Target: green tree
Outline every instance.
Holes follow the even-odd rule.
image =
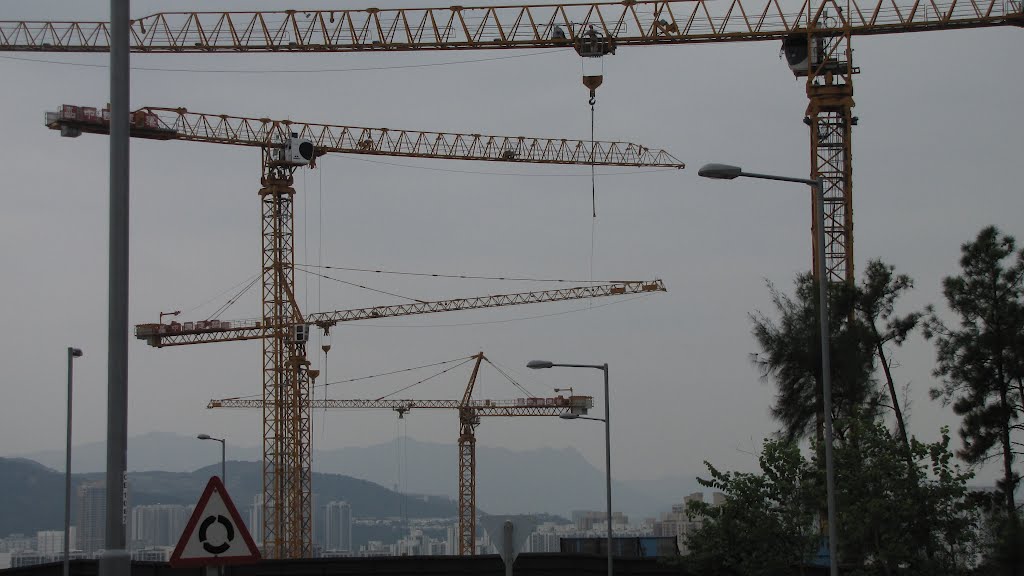
[[[957,468],[949,448],[949,437],[945,429],[939,442],[925,444],[911,438],[912,468],[906,467],[903,448],[881,423],[853,416],[843,424],[858,440],[836,447],[839,546],[844,575],[952,575],[966,573],[973,565],[978,539],[978,513],[966,485],[972,475]],[[688,537],[687,567],[697,573],[752,576],[793,573],[793,567],[809,563],[819,542],[815,518],[825,499],[824,476],[816,457],[804,459],[795,443],[774,439],[765,441],[759,460],[761,473],[721,472],[706,462],[711,478],[698,480],[704,486],[725,493],[725,502],[718,506],[697,502],[688,509],[691,518],[703,524]]]
[[[844,573],[870,575],[903,575],[960,574],[972,567],[978,542],[977,529],[979,518],[976,503],[970,496],[967,483],[974,475],[959,469],[950,450],[948,430],[944,429],[940,440],[929,445],[911,437],[909,452],[912,463],[909,469],[905,461],[907,451],[901,443],[896,443],[885,426],[877,422],[855,419],[848,423],[858,440],[836,449],[840,559],[849,566]]]
[[[987,227],[980,232],[974,241],[961,247],[961,274],[943,279],[943,292],[948,306],[958,317],[958,326],[948,327],[930,307],[925,335],[936,340],[938,366],[934,373],[943,380],[942,385],[932,390],[932,396],[952,405],[954,412],[963,418],[959,432],[964,444],[958,454],[969,463],[983,463],[993,459],[1001,459],[1002,477],[998,484],[1006,530],[1003,541],[1015,544],[1020,538],[1020,519],[1013,495],[1021,479],[1013,464],[1024,446],[1014,435],[1020,433],[1024,387],[1024,293],[1021,281],[1024,276],[1024,251],[1017,251],[1013,237],[1002,234],[996,227]],[[1005,556],[1006,574],[1019,574],[1021,553],[1019,549]]]
[[[701,521],[701,527],[688,537],[687,544],[691,551],[685,560],[686,566],[697,573],[727,576],[770,576],[789,573],[794,566],[804,563],[814,550],[817,542],[817,530],[814,526],[817,506],[813,485],[816,480],[816,473],[802,456],[796,443],[775,439],[765,441],[759,460],[761,474],[722,472],[706,461],[710,479],[697,478],[701,485],[726,494],[726,501],[717,507],[701,502],[691,503],[686,510],[691,519]]]
[[[782,425],[781,437],[791,440],[814,436],[819,438],[824,414],[820,380],[821,364],[817,287],[809,273],[797,276],[794,298],[784,294],[768,283],[778,319],[773,319],[759,312],[752,314],[753,333],[764,353],[757,355],[756,362],[762,372],[762,379],[774,381],[777,391],[770,413]],[[874,349],[861,323],[851,321],[857,294],[844,285],[832,285],[830,289],[830,346],[834,420],[856,411],[877,413],[881,401],[873,374]],[[843,428],[836,426],[835,435],[840,442],[846,436]]]

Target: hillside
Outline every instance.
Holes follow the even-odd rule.
[[[578,509],[602,509],[604,500],[604,470],[592,465],[574,448],[518,450],[477,445],[478,506],[494,514],[519,513],[549,513],[567,515]],[[192,470],[217,461],[209,449],[190,436],[153,432],[131,437],[128,443],[130,472],[161,470],[176,472]],[[407,460],[403,482],[408,492],[455,497],[457,492],[457,449],[455,445],[417,441],[409,438],[406,445]],[[313,451],[314,468],[317,472],[342,474],[385,486],[391,486],[396,480],[394,441],[370,446]],[[672,476],[656,480],[624,482],[613,481],[615,508],[637,517],[655,516],[681,501],[684,495],[701,489],[693,477]],[[105,461],[104,444],[95,442],[76,446],[73,451],[73,471],[100,472]],[[19,455],[58,469],[63,467],[63,450]],[[260,450],[252,447],[231,446],[227,457],[237,460],[257,461],[261,456]]]
[[[39,530],[59,529],[63,526],[64,474],[27,459],[0,458],[0,536],[19,532],[29,534]],[[129,474],[129,498],[131,506],[147,504],[192,504],[196,502],[210,476],[220,473],[219,464],[188,472],[165,472],[159,471],[133,472]],[[317,505],[334,500],[346,500],[351,504],[353,517],[385,517],[397,515],[402,496],[374,483],[341,475],[317,473],[312,477]],[[260,493],[262,467],[259,463],[228,461],[227,466],[227,490],[241,512],[251,506],[254,497]],[[455,517],[456,505],[451,499],[434,496],[406,496],[403,504],[406,515],[411,518],[436,517]],[[72,475],[72,523],[75,519],[77,508],[77,487],[87,482],[102,481],[102,473]]]

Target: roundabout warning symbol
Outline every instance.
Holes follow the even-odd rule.
[[[189,567],[251,562],[259,560],[260,554],[223,485],[218,477],[212,477],[202,495],[170,559],[171,567]]]

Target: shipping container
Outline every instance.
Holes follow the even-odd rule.
[[[66,104],[61,106],[60,115],[61,119],[68,120],[79,120],[79,107]]]

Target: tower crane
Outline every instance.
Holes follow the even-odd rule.
[[[172,12],[157,13],[134,19],[131,28],[131,50],[138,53],[339,52],[506,49],[575,47],[582,55],[593,55],[594,37],[601,38],[599,54],[612,54],[617,47],[779,40],[793,74],[805,78],[808,103],[804,120],[810,130],[811,177],[824,179],[826,247],[822,256],[814,248],[814,271],[819,257],[825,257],[828,282],[853,282],[852,128],[858,120],[853,116],[853,76],[860,72],[852,60],[851,37],[927,31],[1004,26],[1024,26],[1024,0],[804,0],[797,11],[785,11],[778,0],[623,0],[616,2],[393,9]],[[107,52],[110,26],[104,21],[0,21],[0,51],[49,52]]]
[[[316,399],[312,401],[312,409],[390,409],[398,412],[400,417],[410,410],[419,409],[457,409],[459,415],[458,462],[458,511],[459,555],[475,555],[476,516],[476,443],[475,430],[483,417],[511,417],[540,416],[557,417],[567,413],[585,415],[593,405],[593,397],[572,395],[565,397],[560,395],[552,398],[531,397],[508,400],[473,400],[472,396],[482,360],[491,363],[482,352],[473,356],[475,363],[466,388],[461,400],[382,399]],[[211,399],[207,408],[264,408],[266,404],[264,400],[243,398]]]
[[[258,320],[231,322],[212,320],[162,323],[138,325],[135,336],[157,346],[257,339],[263,342],[263,440],[264,554],[274,558],[308,558],[312,551],[310,382],[320,375],[305,355],[310,326],[315,325],[325,330],[343,321],[637,293],[665,291],[661,281],[631,282],[433,302],[416,301],[408,304],[302,315],[295,295],[294,256],[293,173],[302,166],[313,166],[317,157],[327,153],[371,154],[409,157],[531,163],[683,168],[683,164],[666,152],[624,142],[604,142],[378,129],[197,113],[181,108],[143,107],[131,113],[130,135],[137,138],[215,143],[259,148],[262,156],[262,187],[259,192],[262,209],[262,314]],[[67,105],[46,114],[46,126],[70,138],[85,133],[109,134],[109,111]]]

